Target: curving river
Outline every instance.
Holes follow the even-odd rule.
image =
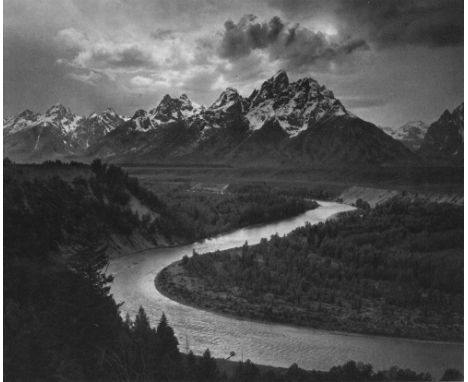
[[[372,364],[375,369],[385,369],[395,365],[421,372],[430,372],[434,378],[438,379],[446,368],[452,367],[463,371],[463,344],[423,341],[377,336],[351,334],[245,320],[221,315],[186,306],[173,301],[162,295],[155,289],[154,280],[159,271],[173,262],[179,260],[186,254],[191,255],[194,248],[198,253],[202,253],[242,246],[246,240],[250,244],[257,244],[263,236],[267,238],[276,233],[283,235],[308,222],[313,224],[323,221],[337,213],[354,209],[350,205],[328,202],[320,202],[320,207],[293,218],[274,223],[244,228],[200,242],[177,247],[156,249],[129,255],[111,260],[108,271],[115,278],[110,291],[117,302],[124,302],[121,311],[133,317],[141,305],[155,326],[164,311],[179,340],[181,350],[185,351],[187,346],[198,355],[208,347],[215,357],[226,357],[231,351],[235,351],[237,355],[234,360],[250,358],[255,363],[286,367],[295,362],[301,367],[308,369],[328,369],[352,359]]]

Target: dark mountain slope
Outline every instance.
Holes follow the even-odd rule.
[[[464,153],[464,104],[462,103],[450,113],[447,109],[437,121],[431,124],[428,130],[421,148],[419,152],[427,159],[437,161],[450,161],[458,163],[463,163]]]
[[[342,163],[351,164],[355,163],[369,164],[405,163],[411,161],[416,162],[416,156],[400,143],[388,136],[374,125],[358,118],[349,118],[345,116],[337,116],[324,121],[320,121],[316,125],[288,141],[287,149],[293,157],[298,152],[302,162],[307,163],[337,164]]]
[[[23,161],[41,161],[47,159],[49,160],[63,157],[73,153],[73,149],[62,132],[54,126],[41,124],[38,124],[27,129],[13,133],[4,138],[4,154],[16,160]]]

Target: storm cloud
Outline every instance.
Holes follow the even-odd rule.
[[[325,2],[320,0],[269,0],[269,4],[289,17],[298,19],[316,16],[333,18],[337,20],[345,33],[357,33],[370,42],[375,43],[375,47],[382,48],[403,45],[416,45],[434,47],[456,46],[463,44],[463,0],[330,0]]]
[[[219,53],[221,57],[235,60],[248,55],[255,50],[261,50],[267,52],[271,60],[281,60],[290,68],[296,68],[322,61],[329,62],[348,55],[359,49],[368,49],[367,43],[362,39],[354,39],[350,38],[342,39],[327,35],[321,31],[316,32],[297,24],[291,25],[282,21],[280,17],[276,16],[267,21],[261,22],[257,21],[257,17],[253,15],[244,15],[237,24],[230,20],[226,21],[224,25],[225,28],[219,48]]]

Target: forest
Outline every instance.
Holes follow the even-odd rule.
[[[128,208],[128,194],[121,190],[128,190],[159,210],[162,218],[169,219],[160,200],[140,187],[119,169],[96,162],[91,166],[92,176],[67,182],[57,177],[32,179],[13,163],[4,160],[4,380],[9,381],[54,381],[75,380],[98,381],[325,381],[352,380],[427,380],[430,376],[396,368],[375,373],[371,366],[353,362],[333,368],[329,371],[305,371],[293,364],[288,370],[266,370],[248,361],[236,364],[228,370],[223,370],[207,349],[202,355],[180,353],[177,337],[163,313],[156,329],[150,326],[143,307],[134,318],[121,318],[119,307],[109,293],[112,277],[105,274],[105,266],[108,261],[105,239],[111,233],[127,233],[134,229],[151,229],[151,225],[144,222]]]
[[[179,230],[187,237],[194,241],[246,226],[274,221],[298,215],[308,210],[316,208],[318,204],[311,199],[328,196],[328,194],[317,192],[312,193],[305,189],[296,189],[292,190],[270,187],[264,184],[239,184],[230,185],[225,192],[212,192],[200,190],[195,190],[186,182],[178,182],[174,184],[152,184],[148,186],[167,206],[179,223]]]
[[[308,225],[297,229],[285,237],[274,236],[269,240],[264,239],[260,244],[227,251],[188,257],[164,270],[157,280],[158,287],[172,297],[187,303],[223,312],[247,317],[328,329],[419,338],[462,341],[463,335],[463,208],[454,205],[407,201],[403,198],[394,198],[371,210],[364,204],[358,210],[317,225]]]

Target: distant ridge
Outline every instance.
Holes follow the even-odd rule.
[[[84,158],[98,157],[113,161],[138,162],[181,162],[212,163],[232,165],[328,164],[368,164],[405,163],[418,161],[418,157],[407,148],[383,132],[373,124],[365,121],[350,113],[331,91],[310,77],[290,82],[286,71],[279,71],[246,98],[232,88],[226,88],[212,105],[207,107],[194,103],[184,93],[176,99],[166,94],[157,106],[149,110],[137,110],[131,118],[123,118],[109,108],[100,114],[94,113],[87,117],[77,116],[61,104],[55,105],[43,115],[28,111],[4,121],[4,155],[20,161],[35,161],[65,157]]]

